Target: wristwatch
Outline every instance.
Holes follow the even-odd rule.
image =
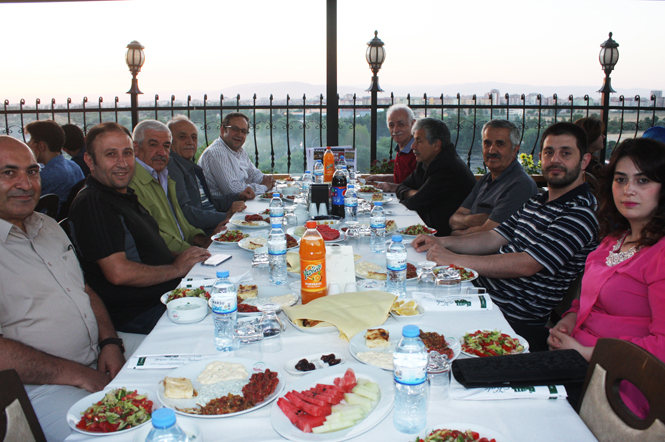
[[[123,344],[123,340],[120,338],[115,338],[111,337],[105,339],[98,343],[98,344],[100,351],[101,351],[104,346],[111,344],[119,346],[123,354],[125,353],[125,349]]]

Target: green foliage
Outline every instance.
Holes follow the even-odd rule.
[[[539,160],[536,166],[533,160],[533,156],[523,153],[519,155],[519,161],[521,165],[527,174],[531,175],[540,174],[542,173],[541,166],[541,161]]]
[[[378,160],[373,161],[370,169],[370,173],[375,174],[390,174],[394,173],[394,169],[395,159],[387,160],[389,159],[384,159],[380,161]]]

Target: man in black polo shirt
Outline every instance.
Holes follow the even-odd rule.
[[[192,246],[176,256],[169,249],[159,233],[157,222],[139,203],[133,191],[128,186],[134,174],[135,160],[132,140],[127,129],[115,123],[102,123],[92,128],[87,135],[85,159],[91,171],[85,187],[74,200],[69,214],[74,240],[81,255],[81,261],[87,282],[99,295],[104,302],[116,329],[123,332],[146,334],[150,332],[163,313],[164,308],[159,299],[162,294],[175,288],[182,277],[186,275],[193,265],[206,259],[211,255],[207,250]]]

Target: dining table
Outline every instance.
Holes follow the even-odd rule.
[[[282,350],[274,353],[261,352],[257,344],[241,345],[239,350],[229,355],[216,351],[213,338],[213,319],[210,313],[199,323],[178,324],[171,321],[165,313],[106,389],[125,387],[130,389],[158,391],[161,382],[175,368],[145,368],[140,366],[141,357],[176,355],[186,359],[194,355],[202,359],[214,358],[220,360],[235,356],[259,359],[277,369],[285,384],[284,394],[296,382],[300,383],[315,374],[293,375],[283,369],[286,362],[308,355],[332,353],[345,359],[344,367],[356,368],[360,372],[367,366],[354,358],[350,351],[348,341],[341,338],[336,328],[326,333],[306,333],[289,324],[284,311],[278,314],[285,327],[282,337]],[[597,440],[566,399],[503,399],[467,400],[448,398],[440,400],[430,395],[427,412],[427,429],[452,428],[462,430],[488,429],[489,433],[498,435],[497,442],[530,442],[593,441]],[[178,423],[192,423],[199,427],[204,441],[286,441],[275,429],[273,423],[276,401],[247,413],[229,417],[203,418],[177,415]],[[515,334],[499,309],[495,306],[484,310],[427,312],[412,323],[418,326],[440,330],[446,337],[459,340],[467,332],[478,330],[498,330],[510,334]],[[245,279],[261,288],[270,286],[266,269],[252,267],[253,252],[242,249],[236,245],[220,245],[212,243],[210,252],[230,254],[232,258],[217,267],[195,265],[186,277],[193,278],[214,278],[218,269],[228,269],[231,277],[244,275]],[[417,435],[402,434],[394,428],[392,409],[365,431],[349,440],[407,442],[426,435],[424,430]],[[416,212],[406,209],[393,194],[387,196],[393,199],[385,207],[387,218],[395,220],[399,229],[422,222]],[[330,442],[344,439],[343,432],[322,434],[301,433],[302,440]],[[370,258],[369,237],[350,241],[362,259]],[[245,213],[258,213],[268,208],[268,200],[258,199],[247,201]],[[426,254],[417,252],[406,238],[407,261],[417,263],[426,260]],[[391,371],[379,370],[384,389],[392,390],[394,386]],[[100,438],[73,431],[66,441],[92,441]],[[105,442],[134,440],[131,433],[103,436]],[[397,328],[407,324],[390,316],[379,326]],[[298,282],[290,275],[287,283]],[[414,290],[413,283],[408,283],[407,290]],[[241,229],[256,234],[256,229]]]

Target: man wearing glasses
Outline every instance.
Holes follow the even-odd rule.
[[[248,155],[242,148],[249,133],[249,118],[241,113],[235,112],[227,115],[223,119],[219,138],[212,143],[201,155],[198,164],[202,167],[206,181],[213,196],[220,196],[242,192],[247,188],[251,189],[251,199],[257,194],[261,194],[271,189],[276,182],[272,176],[265,176],[259,169],[255,167]]]

